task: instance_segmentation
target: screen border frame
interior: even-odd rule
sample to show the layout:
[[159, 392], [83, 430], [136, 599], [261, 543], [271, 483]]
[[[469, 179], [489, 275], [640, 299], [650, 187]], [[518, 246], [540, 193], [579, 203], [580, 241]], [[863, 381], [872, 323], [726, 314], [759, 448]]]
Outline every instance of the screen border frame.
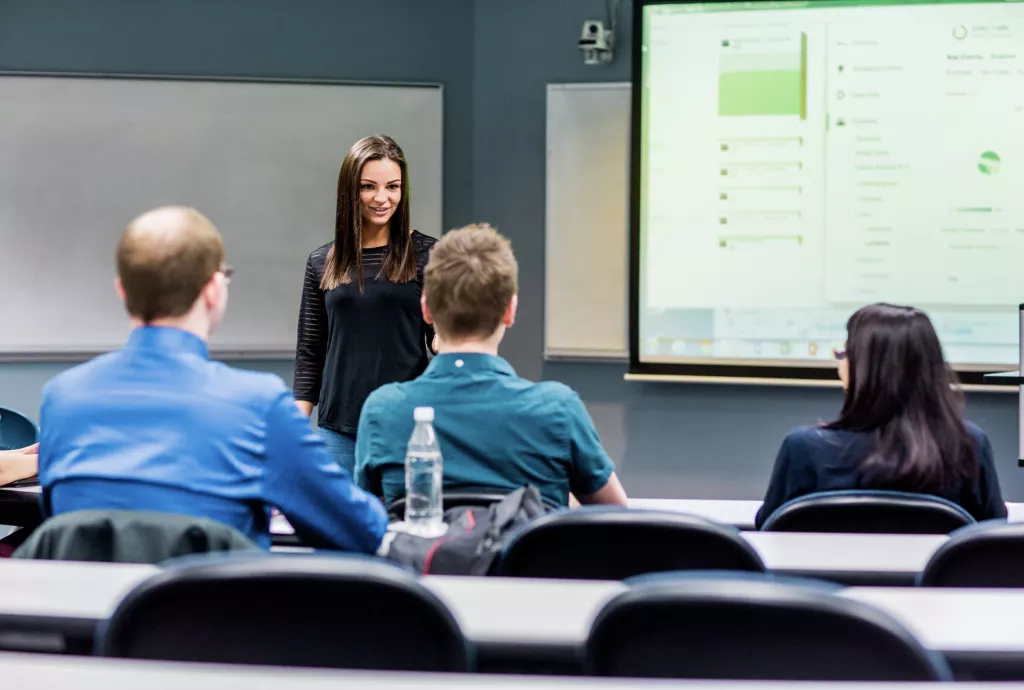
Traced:
[[[790, 365], [716, 362], [692, 363], [643, 362], [640, 358], [640, 220], [642, 202], [641, 159], [643, 100], [643, 15], [645, 8], [660, 5], [680, 5], [715, 2], [728, 2], [736, 0], [634, 0], [631, 32], [632, 36], [630, 73], [631, 79], [629, 251], [628, 264], [628, 315], [628, 366], [626, 379], [648, 380], [662, 378], [667, 381], [685, 382], [689, 379], [695, 382], [745, 383], [757, 385], [835, 386], [836, 369], [820, 362]], [[1004, 371], [1011, 366], [967, 364], [951, 366], [960, 384], [975, 390], [1000, 390], [1006, 387], [984, 380], [984, 375]], [[745, 4], [771, 3], [775, 0], [745, 0]]]

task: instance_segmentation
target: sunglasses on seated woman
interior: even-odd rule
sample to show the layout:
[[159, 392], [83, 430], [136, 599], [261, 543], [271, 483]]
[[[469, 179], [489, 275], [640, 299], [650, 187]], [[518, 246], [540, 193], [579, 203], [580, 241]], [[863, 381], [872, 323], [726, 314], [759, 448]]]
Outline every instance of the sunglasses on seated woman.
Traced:
[[845, 348], [837, 348], [833, 350], [834, 358], [838, 361], [842, 361], [846, 359], [847, 353]]

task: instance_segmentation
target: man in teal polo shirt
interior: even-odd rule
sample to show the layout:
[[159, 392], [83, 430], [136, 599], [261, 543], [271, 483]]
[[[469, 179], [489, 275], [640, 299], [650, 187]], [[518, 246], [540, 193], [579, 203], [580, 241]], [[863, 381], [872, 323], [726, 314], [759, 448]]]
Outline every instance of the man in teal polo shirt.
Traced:
[[417, 380], [385, 385], [370, 395], [363, 407], [357, 432], [355, 476], [359, 486], [383, 496], [386, 504], [405, 495], [405, 448], [414, 425], [413, 410], [419, 406], [432, 406], [444, 462], [443, 481], [445, 491], [509, 492], [528, 484], [538, 488], [546, 502], [554, 506], [568, 506], [571, 494], [581, 504], [626, 505], [627, 497], [580, 397], [565, 385], [554, 382], [535, 383], [521, 378], [496, 352], [507, 328], [513, 325], [517, 308], [517, 264], [508, 241], [487, 225], [476, 225], [446, 233], [433, 249], [424, 276], [422, 306], [425, 322], [435, 325], [440, 351]]

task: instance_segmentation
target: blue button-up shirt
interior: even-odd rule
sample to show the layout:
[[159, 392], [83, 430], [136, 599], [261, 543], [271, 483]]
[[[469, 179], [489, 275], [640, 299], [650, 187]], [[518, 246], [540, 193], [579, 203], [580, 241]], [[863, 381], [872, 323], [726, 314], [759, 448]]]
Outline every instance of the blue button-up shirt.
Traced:
[[236, 369], [210, 360], [205, 343], [190, 333], [173, 328], [141, 327], [134, 330], [124, 348], [62, 373], [45, 387], [40, 418], [39, 477], [53, 514], [86, 509], [150, 510], [207, 517], [235, 527], [263, 547], [269, 547], [269, 506], [277, 506], [303, 537], [312, 544], [362, 552], [375, 552], [387, 527], [387, 516], [379, 500], [354, 486], [349, 475], [334, 462], [280, 378], [272, 375]]
[[510, 492], [526, 484], [534, 485], [550, 505], [566, 506], [570, 491], [578, 496], [592, 494], [605, 486], [614, 470], [579, 395], [565, 385], [553, 382], [536, 383], [520, 378], [503, 358], [482, 354], [445, 354], [435, 357], [422, 375], [413, 381], [383, 386], [369, 396], [362, 410], [356, 444], [356, 480], [362, 487], [383, 495], [387, 503], [405, 495], [404, 462], [407, 444], [414, 426], [413, 411], [416, 406], [434, 407], [435, 424], [443, 459], [443, 485], [446, 490]]

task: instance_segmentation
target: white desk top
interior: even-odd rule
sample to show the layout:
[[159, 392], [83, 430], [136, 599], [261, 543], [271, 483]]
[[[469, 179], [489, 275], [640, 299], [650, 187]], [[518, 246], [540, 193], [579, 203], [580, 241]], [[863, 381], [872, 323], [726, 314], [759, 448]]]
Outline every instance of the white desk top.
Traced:
[[[626, 588], [622, 583], [432, 576], [421, 581], [450, 607], [467, 637], [477, 643], [541, 643], [567, 645], [583, 644], [598, 610]], [[855, 587], [842, 590], [842, 595], [868, 603], [887, 612], [914, 632], [928, 648], [943, 652], [1024, 652], [1024, 590], [936, 589]]]
[[884, 610], [901, 622], [917, 636], [926, 647], [944, 652], [1024, 652], [1024, 590], [1014, 589], [895, 588], [875, 587], [855, 587], [844, 590], [843, 595], [875, 606]]
[[[762, 504], [761, 500], [668, 499], [632, 498], [629, 502], [631, 508], [689, 513], [723, 524], [735, 526], [741, 529], [753, 529], [755, 514]], [[278, 515], [272, 519], [271, 530], [272, 534], [289, 535], [294, 533], [293, 528], [283, 516]], [[1024, 522], [1024, 503], [1006, 503], [1010, 522]], [[17, 488], [0, 488], [0, 495], [5, 491], [40, 493], [40, 486]]]
[[[107, 690], [134, 690], [141, 687], [151, 690], [280, 690], [478, 690], [628, 690], [640, 689], [665, 690], [672, 688], [687, 690], [798, 690], [920, 690], [921, 684], [901, 683], [834, 683], [812, 682], [692, 681], [463, 674], [394, 673], [189, 664], [21, 654], [0, 654], [0, 675], [8, 686], [24, 690], [77, 690], [81, 688], [103, 688]], [[991, 690], [991, 685], [976, 683], [957, 683], [957, 690]]]
[[[730, 525], [747, 530], [753, 529], [755, 515], [763, 502], [756, 500], [708, 500], [686, 499], [630, 499], [629, 504], [631, 508], [687, 513], [695, 515], [723, 524]], [[294, 530], [283, 516], [278, 515], [274, 517], [271, 523], [272, 534], [287, 535], [293, 534]], [[1007, 503], [1010, 522], [1024, 522], [1024, 503]]]
[[526, 579], [485, 577], [424, 576], [420, 581], [450, 608], [467, 638], [477, 643], [504, 642], [563, 644], [581, 644], [587, 637], [593, 620], [604, 604], [628, 588], [619, 582]]
[[[916, 574], [922, 571], [934, 551], [949, 538], [944, 535], [895, 535], [764, 532], [742, 532], [743, 538], [754, 547], [770, 570], [791, 571], [890, 573]], [[276, 533], [290, 533], [290, 526], [283, 517], [277, 515], [271, 529]]]
[[639, 509], [687, 513], [695, 515], [723, 524], [735, 526], [744, 529], [753, 529], [756, 514], [763, 502], [759, 500], [723, 500], [630, 498], [628, 507]]
[[[630, 499], [629, 507], [639, 509], [689, 513], [724, 524], [731, 525], [744, 529], [753, 529], [755, 515], [763, 502], [756, 500], [702, 500], [680, 499]], [[271, 520], [271, 533], [279, 535], [290, 535], [295, 532], [284, 516], [278, 515]]]
[[873, 573], [878, 572], [915, 574], [921, 572], [932, 554], [949, 538], [944, 535], [898, 535], [763, 532], [743, 532], [741, 536], [757, 551], [769, 570], [782, 571], [855, 572]]
[[89, 620], [100, 620], [109, 617], [122, 597], [137, 584], [157, 572], [159, 568], [149, 565], [82, 563], [4, 559], [0, 563], [0, 617], [13, 615], [38, 617], [79, 618]]
[[[477, 643], [582, 645], [598, 610], [626, 587], [622, 583], [437, 576], [422, 577], [423, 584], [450, 607], [467, 637]], [[929, 589], [856, 587], [843, 590], [843, 594], [887, 611], [919, 636], [927, 647], [944, 652], [1024, 652], [1024, 590]], [[157, 571], [154, 566], [7, 560], [0, 561], [0, 615], [97, 621], [107, 618], [127, 591]], [[1, 670], [1, 678], [11, 678]]]

